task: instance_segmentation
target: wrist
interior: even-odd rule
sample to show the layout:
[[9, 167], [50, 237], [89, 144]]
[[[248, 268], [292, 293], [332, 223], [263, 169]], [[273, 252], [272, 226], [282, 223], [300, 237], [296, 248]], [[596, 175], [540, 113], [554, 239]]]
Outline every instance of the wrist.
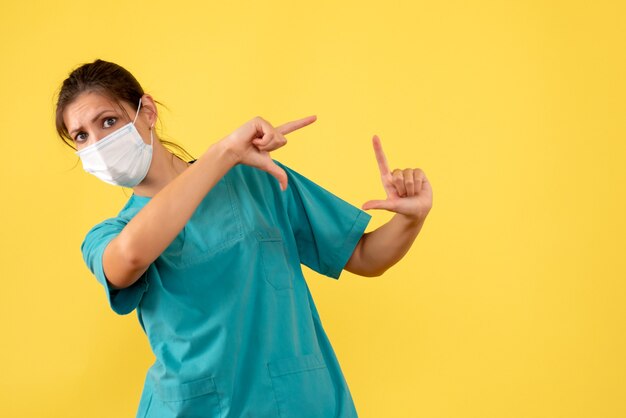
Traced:
[[241, 163], [242, 159], [240, 154], [236, 148], [232, 145], [232, 141], [227, 136], [225, 138], [210, 146], [219, 152], [218, 153], [222, 159], [227, 161], [232, 168], [236, 165]]
[[417, 227], [421, 225], [424, 221], [426, 216], [414, 215], [409, 215], [400, 213], [396, 213], [395, 216], [405, 224], [409, 227]]

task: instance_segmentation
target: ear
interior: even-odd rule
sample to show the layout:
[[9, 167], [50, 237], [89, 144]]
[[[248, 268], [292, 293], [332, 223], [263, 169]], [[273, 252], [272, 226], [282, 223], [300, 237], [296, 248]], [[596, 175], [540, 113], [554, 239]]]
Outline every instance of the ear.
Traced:
[[145, 108], [147, 110], [146, 114], [148, 118], [147, 120], [150, 127], [154, 127], [155, 124], [158, 117], [158, 111], [154, 100], [150, 94], [144, 94], [141, 99], [142, 103], [142, 108]]

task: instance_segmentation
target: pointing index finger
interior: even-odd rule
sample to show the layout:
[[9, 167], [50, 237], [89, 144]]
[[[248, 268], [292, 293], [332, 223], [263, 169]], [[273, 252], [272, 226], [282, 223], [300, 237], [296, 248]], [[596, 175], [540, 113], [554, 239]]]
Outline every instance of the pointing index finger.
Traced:
[[383, 151], [381, 142], [378, 136], [374, 134], [373, 139], [373, 146], [381, 176], [385, 177], [390, 176], [390, 172], [385, 155]]
[[307, 117], [286, 123], [277, 127], [276, 126], [276, 130], [283, 135], [285, 135], [296, 130], [308, 125], [312, 123], [317, 119], [316, 115], [312, 115]]

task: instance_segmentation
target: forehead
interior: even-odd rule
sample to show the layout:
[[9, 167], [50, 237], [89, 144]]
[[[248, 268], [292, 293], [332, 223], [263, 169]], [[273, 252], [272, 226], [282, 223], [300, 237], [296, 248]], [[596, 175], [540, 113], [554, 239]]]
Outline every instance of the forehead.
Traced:
[[[71, 103], [67, 105], [63, 112], [63, 119], [69, 132], [91, 122], [91, 118], [98, 113], [106, 110], [110, 110], [119, 113], [120, 111], [120, 105], [107, 96], [97, 92], [85, 92], [76, 97]], [[126, 106], [122, 102], [121, 106]]]

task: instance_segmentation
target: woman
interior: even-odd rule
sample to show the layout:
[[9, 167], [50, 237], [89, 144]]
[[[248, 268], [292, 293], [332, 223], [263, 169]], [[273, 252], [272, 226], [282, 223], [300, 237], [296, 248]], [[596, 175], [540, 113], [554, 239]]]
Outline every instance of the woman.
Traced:
[[372, 216], [340, 199], [283, 164], [271, 158], [269, 152], [286, 145], [285, 135], [315, 122], [315, 115], [276, 127], [257, 116], [211, 146], [196, 160], [187, 162], [165, 147], [153, 128], [158, 117], [155, 101], [127, 70], [113, 63], [98, 60], [75, 69], [63, 83], [56, 108], [56, 126], [60, 137], [76, 150], [86, 171], [111, 184], [133, 188], [133, 193], [118, 215], [95, 225], [87, 234], [81, 248], [85, 262], [103, 286], [112, 309], [120, 315], [135, 310], [157, 360], [148, 370], [136, 417], [357, 417], [352, 398], [303, 276], [300, 263], [337, 280], [343, 269], [364, 276], [379, 276], [405, 254], [419, 232], [432, 205], [432, 191], [421, 169], [389, 170], [377, 136], [373, 141], [387, 199], [366, 202], [362, 209], [386, 209], [397, 213], [388, 223], [365, 235], [364, 231]]

